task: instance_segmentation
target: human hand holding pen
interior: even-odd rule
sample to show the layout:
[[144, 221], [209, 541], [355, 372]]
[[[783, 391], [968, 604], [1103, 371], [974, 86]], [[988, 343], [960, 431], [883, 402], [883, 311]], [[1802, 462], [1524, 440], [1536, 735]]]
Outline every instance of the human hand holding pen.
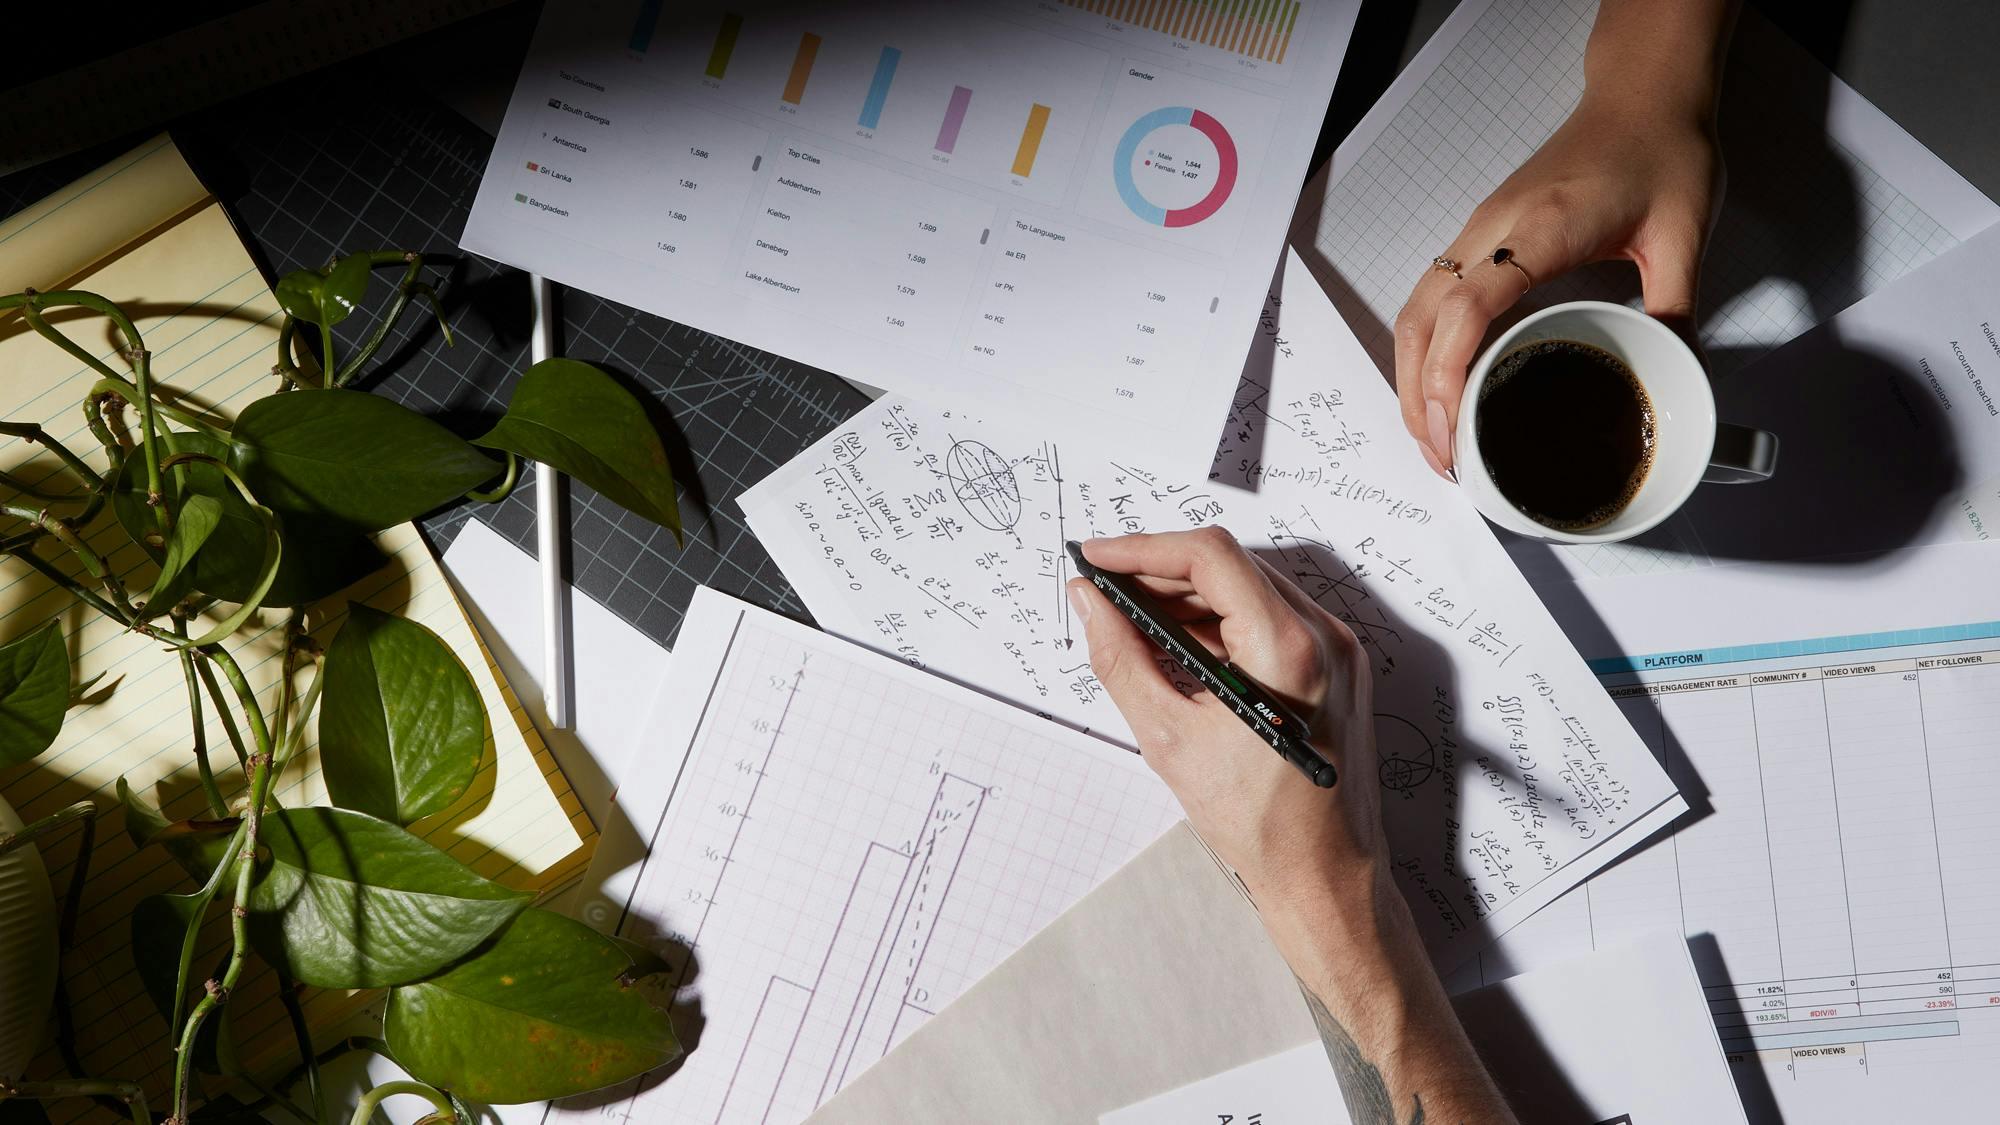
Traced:
[[1068, 592], [1088, 639], [1093, 669], [1131, 728], [1144, 758], [1174, 792], [1197, 833], [1242, 880], [1277, 948], [1297, 975], [1354, 1121], [1379, 1122], [1434, 1119], [1491, 1125], [1512, 1125], [1516, 1121], [1468, 1042], [1430, 964], [1410, 911], [1391, 877], [1376, 777], [1370, 668], [1353, 633], [1270, 566], [1248, 554], [1224, 529], [1091, 540], [1082, 547], [1090, 564], [1128, 575], [1198, 640], [1300, 714], [1314, 733], [1311, 744], [1341, 771], [1338, 785], [1320, 789], [1262, 740], [1218, 697], [1205, 691], [1183, 697], [1160, 665], [1165, 656], [1085, 579], [1072, 580]]
[[1260, 886], [1274, 891], [1308, 878], [1333, 878], [1379, 863], [1383, 854], [1368, 666], [1352, 633], [1290, 582], [1244, 551], [1225, 530], [1206, 530], [1089, 541], [1083, 551], [1091, 564], [1131, 576], [1143, 591], [1219, 658], [1228, 661], [1299, 714], [1314, 733], [1311, 744], [1336, 767], [1342, 780], [1332, 791], [1317, 788], [1252, 732], [1221, 700], [1205, 692], [1183, 697], [1161, 666], [1161, 652], [1083, 578], [1071, 582], [1071, 594], [1084, 625], [1096, 674], [1134, 731], [1143, 756], [1175, 792], [1198, 832], [1257, 891]]

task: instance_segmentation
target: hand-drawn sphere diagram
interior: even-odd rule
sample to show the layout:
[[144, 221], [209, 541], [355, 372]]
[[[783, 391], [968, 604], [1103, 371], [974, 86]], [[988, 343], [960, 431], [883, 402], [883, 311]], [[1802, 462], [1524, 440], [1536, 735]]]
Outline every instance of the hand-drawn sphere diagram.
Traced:
[[946, 475], [954, 497], [970, 518], [987, 529], [1003, 533], [1013, 531], [1022, 515], [1022, 498], [1018, 480], [1006, 459], [982, 442], [967, 439], [954, 442], [946, 457]]
[[1238, 153], [1233, 139], [1222, 123], [1205, 111], [1187, 106], [1168, 106], [1146, 113], [1131, 124], [1120, 139], [1113, 154], [1112, 171], [1118, 195], [1132, 213], [1148, 223], [1171, 228], [1193, 226], [1215, 214], [1229, 198], [1238, 176]]

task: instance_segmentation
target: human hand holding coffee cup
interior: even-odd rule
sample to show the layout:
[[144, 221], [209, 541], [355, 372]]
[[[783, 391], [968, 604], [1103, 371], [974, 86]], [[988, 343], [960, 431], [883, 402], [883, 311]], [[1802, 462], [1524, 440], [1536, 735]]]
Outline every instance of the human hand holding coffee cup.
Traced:
[[1639, 535], [1670, 517], [1701, 483], [1748, 483], [1768, 479], [1775, 471], [1779, 438], [1768, 432], [1718, 422], [1709, 379], [1697, 355], [1668, 326], [1638, 310], [1607, 302], [1581, 301], [1552, 306], [1523, 318], [1493, 341], [1473, 364], [1461, 400], [1454, 441], [1458, 482], [1481, 513], [1498, 526], [1528, 537], [1562, 543], [1607, 543]]

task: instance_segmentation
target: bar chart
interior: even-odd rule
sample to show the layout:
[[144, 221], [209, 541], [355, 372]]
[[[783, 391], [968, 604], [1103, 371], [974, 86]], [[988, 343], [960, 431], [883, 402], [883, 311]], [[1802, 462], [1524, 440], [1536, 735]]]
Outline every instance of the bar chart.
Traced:
[[1062, 0], [1067, 6], [1098, 14], [1117, 22], [1141, 26], [1178, 39], [1187, 40], [1272, 63], [1284, 63], [1302, 6], [1299, 0]]
[[1030, 109], [1011, 167], [1012, 175], [1026, 178], [1032, 174], [1036, 157], [1049, 121], [1050, 107], [1036, 103]]
[[782, 100], [795, 106], [802, 102], [821, 43], [821, 37], [809, 32], [802, 35], [783, 89]]
[[879, 125], [898, 63], [901, 57], [901, 51], [894, 47], [884, 46], [882, 51], [857, 122], [861, 128], [872, 130]]
[[[705, 71], [708, 77], [719, 80], [726, 76], [728, 64], [743, 23], [742, 17], [734, 13], [725, 13], [722, 17]], [[642, 14], [642, 27], [646, 17]], [[639, 40], [635, 34], [635, 44]], [[634, 49], [644, 50], [643, 46]]]
[[938, 153], [953, 154], [973, 92], [964, 86], [954, 86], [933, 147]]
[[502, 147], [464, 242], [555, 267], [563, 280], [778, 352], [888, 383], [946, 380], [963, 389], [994, 388], [989, 417], [1033, 393], [1170, 428], [1199, 427], [1186, 403], [1201, 388], [1220, 405], [1270, 278], [1261, 264], [1277, 244], [1348, 32], [1337, 0], [1179, 5], [1162, 0], [1105, 14], [1059, 0], [991, 0], [966, 6], [895, 0], [861, 4], [571, 0], [548, 8], [511, 103]]

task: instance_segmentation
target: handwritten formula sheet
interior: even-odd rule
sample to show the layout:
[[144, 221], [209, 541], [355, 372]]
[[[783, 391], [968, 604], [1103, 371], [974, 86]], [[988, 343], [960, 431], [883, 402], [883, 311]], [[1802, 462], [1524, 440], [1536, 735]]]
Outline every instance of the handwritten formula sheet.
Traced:
[[1142, 464], [1098, 459], [1090, 449], [996, 427], [895, 396], [885, 397], [743, 496], [748, 520], [824, 628], [1127, 747], [1132, 735], [1091, 671], [1082, 632], [1067, 608], [1065, 539], [1224, 525], [1354, 630], [1374, 664], [1379, 762], [1368, 782], [1382, 786], [1395, 867], [1438, 964], [1452, 966], [1685, 811], [1672, 783], [1586, 668], [1468, 502], [1430, 472], [1401, 427], [1393, 394], [1296, 255], [1288, 253], [1279, 288], [1270, 298], [1208, 480], [1173, 479]]

